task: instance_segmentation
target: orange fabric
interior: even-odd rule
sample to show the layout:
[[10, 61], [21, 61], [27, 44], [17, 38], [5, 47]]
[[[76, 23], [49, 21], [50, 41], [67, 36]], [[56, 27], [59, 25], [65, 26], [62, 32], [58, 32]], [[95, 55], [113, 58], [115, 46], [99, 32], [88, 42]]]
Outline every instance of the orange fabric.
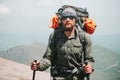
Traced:
[[85, 24], [86, 32], [90, 34], [93, 34], [96, 28], [96, 24], [93, 20], [89, 18], [85, 18]]
[[52, 24], [48, 26], [51, 28], [55, 29], [59, 27], [59, 20], [57, 15], [55, 15], [52, 19]]

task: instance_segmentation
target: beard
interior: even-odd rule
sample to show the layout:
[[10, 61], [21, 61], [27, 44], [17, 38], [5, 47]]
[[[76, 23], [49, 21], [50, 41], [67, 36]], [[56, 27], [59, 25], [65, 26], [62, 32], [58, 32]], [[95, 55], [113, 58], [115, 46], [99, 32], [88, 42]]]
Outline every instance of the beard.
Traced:
[[[74, 27], [69, 23], [66, 23], [64, 26], [63, 30], [64, 28], [64, 31], [72, 31]], [[64, 27], [68, 25], [71, 25], [71, 27], [66, 28], [68, 27]]]
[[64, 28], [64, 31], [72, 31], [73, 29], [73, 27], [69, 28]]

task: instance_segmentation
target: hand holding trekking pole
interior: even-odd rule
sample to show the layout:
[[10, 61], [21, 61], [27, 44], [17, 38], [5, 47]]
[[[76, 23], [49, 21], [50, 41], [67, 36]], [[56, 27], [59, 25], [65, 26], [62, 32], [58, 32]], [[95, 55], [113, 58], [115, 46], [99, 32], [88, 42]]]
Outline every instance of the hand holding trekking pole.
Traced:
[[40, 63], [41, 62], [39, 62], [36, 60], [34, 60], [31, 64], [31, 70], [33, 70], [33, 75], [32, 80], [35, 80], [35, 73]]
[[86, 62], [84, 66], [84, 69], [86, 80], [90, 80], [90, 74], [95, 70], [91, 67], [93, 66], [91, 65]]
[[84, 68], [85, 73], [92, 73], [93, 71], [92, 65], [91, 65], [87, 63], [85, 63]]

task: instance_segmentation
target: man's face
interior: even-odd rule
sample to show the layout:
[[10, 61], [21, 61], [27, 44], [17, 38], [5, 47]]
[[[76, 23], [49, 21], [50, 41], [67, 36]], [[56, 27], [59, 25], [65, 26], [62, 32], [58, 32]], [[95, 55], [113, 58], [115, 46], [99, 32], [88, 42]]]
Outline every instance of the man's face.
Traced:
[[74, 28], [76, 21], [75, 17], [71, 16], [64, 16], [62, 19], [62, 23], [65, 30], [66, 31], [70, 31]]

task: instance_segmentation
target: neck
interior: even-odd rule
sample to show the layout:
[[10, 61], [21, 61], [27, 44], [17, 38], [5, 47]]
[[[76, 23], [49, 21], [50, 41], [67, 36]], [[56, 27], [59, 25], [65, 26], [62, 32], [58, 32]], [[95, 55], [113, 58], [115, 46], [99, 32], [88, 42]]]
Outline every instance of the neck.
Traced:
[[65, 35], [69, 38], [73, 35], [74, 35], [75, 29], [74, 27], [71, 31], [64, 31]]

